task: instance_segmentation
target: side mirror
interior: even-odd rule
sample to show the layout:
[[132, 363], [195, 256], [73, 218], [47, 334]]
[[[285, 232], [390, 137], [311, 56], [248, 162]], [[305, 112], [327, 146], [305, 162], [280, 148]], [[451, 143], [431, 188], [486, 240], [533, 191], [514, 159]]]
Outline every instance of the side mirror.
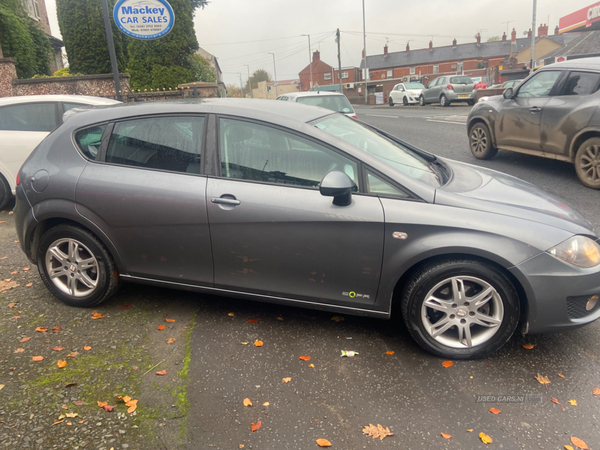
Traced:
[[351, 178], [345, 173], [338, 171], [331, 171], [324, 176], [320, 184], [320, 192], [322, 196], [334, 197], [333, 204], [339, 206], [349, 206], [352, 202], [352, 191], [355, 185]]
[[506, 99], [512, 99], [514, 94], [514, 92], [513, 88], [507, 88], [503, 93], [503, 97]]

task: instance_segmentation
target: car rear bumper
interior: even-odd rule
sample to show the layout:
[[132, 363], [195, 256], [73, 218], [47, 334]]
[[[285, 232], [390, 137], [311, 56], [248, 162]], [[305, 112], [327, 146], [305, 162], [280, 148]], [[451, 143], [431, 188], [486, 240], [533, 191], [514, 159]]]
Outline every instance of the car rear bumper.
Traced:
[[457, 93], [453, 91], [448, 90], [447, 95], [448, 100], [453, 102], [464, 101], [476, 101], [477, 99], [477, 91], [475, 90], [469, 93]]
[[15, 224], [20, 246], [23, 251], [30, 261], [34, 263], [33, 255], [31, 255], [31, 246], [29, 245], [31, 241], [32, 232], [37, 224], [32, 208], [21, 185], [16, 187], [16, 201], [14, 210]]
[[563, 262], [548, 253], [544, 252], [510, 270], [519, 280], [524, 289], [528, 300], [527, 327], [527, 332], [531, 334], [561, 331], [570, 328], [575, 328], [591, 323], [600, 317], [600, 266], [590, 269], [582, 269]]

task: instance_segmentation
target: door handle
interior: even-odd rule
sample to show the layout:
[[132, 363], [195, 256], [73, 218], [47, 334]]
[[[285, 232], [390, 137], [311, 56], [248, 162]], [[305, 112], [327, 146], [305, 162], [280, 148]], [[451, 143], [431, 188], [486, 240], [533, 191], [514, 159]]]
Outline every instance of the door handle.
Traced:
[[235, 199], [225, 198], [212, 198], [210, 203], [218, 204], [222, 204], [230, 206], [236, 206], [241, 204], [240, 200]]
[[534, 113], [537, 112], [541, 111], [541, 108], [539, 107], [535, 106], [531, 108], [530, 107], [530, 112]]

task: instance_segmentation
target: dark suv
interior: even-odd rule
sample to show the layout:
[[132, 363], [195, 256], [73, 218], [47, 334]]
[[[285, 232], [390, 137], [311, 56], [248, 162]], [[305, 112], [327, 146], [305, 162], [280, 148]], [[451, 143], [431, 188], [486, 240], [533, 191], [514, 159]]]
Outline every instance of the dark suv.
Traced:
[[507, 89], [503, 95], [480, 99], [479, 103], [471, 110], [468, 120], [468, 135], [471, 152], [477, 159], [491, 159], [499, 148], [573, 163], [580, 181], [586, 186], [595, 189], [600, 189], [600, 94], [600, 57], [595, 57], [553, 64], [537, 71], [516, 87]]

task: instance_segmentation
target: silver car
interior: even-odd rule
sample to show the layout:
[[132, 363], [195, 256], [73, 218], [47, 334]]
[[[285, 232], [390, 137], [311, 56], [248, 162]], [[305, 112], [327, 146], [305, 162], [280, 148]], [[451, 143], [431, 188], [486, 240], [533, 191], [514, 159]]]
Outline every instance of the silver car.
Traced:
[[298, 92], [283, 94], [276, 98], [277, 100], [284, 101], [295, 102], [324, 108], [344, 114], [349, 117], [357, 119], [356, 113], [347, 97], [341, 93], [328, 91], [307, 91], [305, 92]]
[[20, 245], [49, 290], [68, 305], [91, 307], [115, 294], [121, 280], [385, 319], [399, 313], [414, 338], [425, 349], [441, 357], [462, 359], [483, 357], [503, 346], [521, 323], [526, 334], [556, 331], [588, 324], [600, 316], [600, 244], [594, 230], [580, 213], [529, 183], [498, 172], [440, 158], [420, 150], [388, 134], [337, 113], [290, 102], [240, 99], [207, 99], [200, 102], [156, 102], [76, 112], [40, 144], [20, 170], [15, 216]]
[[463, 75], [457, 75], [453, 76], [442, 76], [437, 78], [426, 87], [422, 92], [419, 98], [420, 105], [424, 106], [429, 103], [439, 103], [444, 107], [448, 106], [453, 102], [465, 102], [469, 105], [474, 105], [477, 100], [477, 91], [475, 88], [475, 84], [470, 77]]

